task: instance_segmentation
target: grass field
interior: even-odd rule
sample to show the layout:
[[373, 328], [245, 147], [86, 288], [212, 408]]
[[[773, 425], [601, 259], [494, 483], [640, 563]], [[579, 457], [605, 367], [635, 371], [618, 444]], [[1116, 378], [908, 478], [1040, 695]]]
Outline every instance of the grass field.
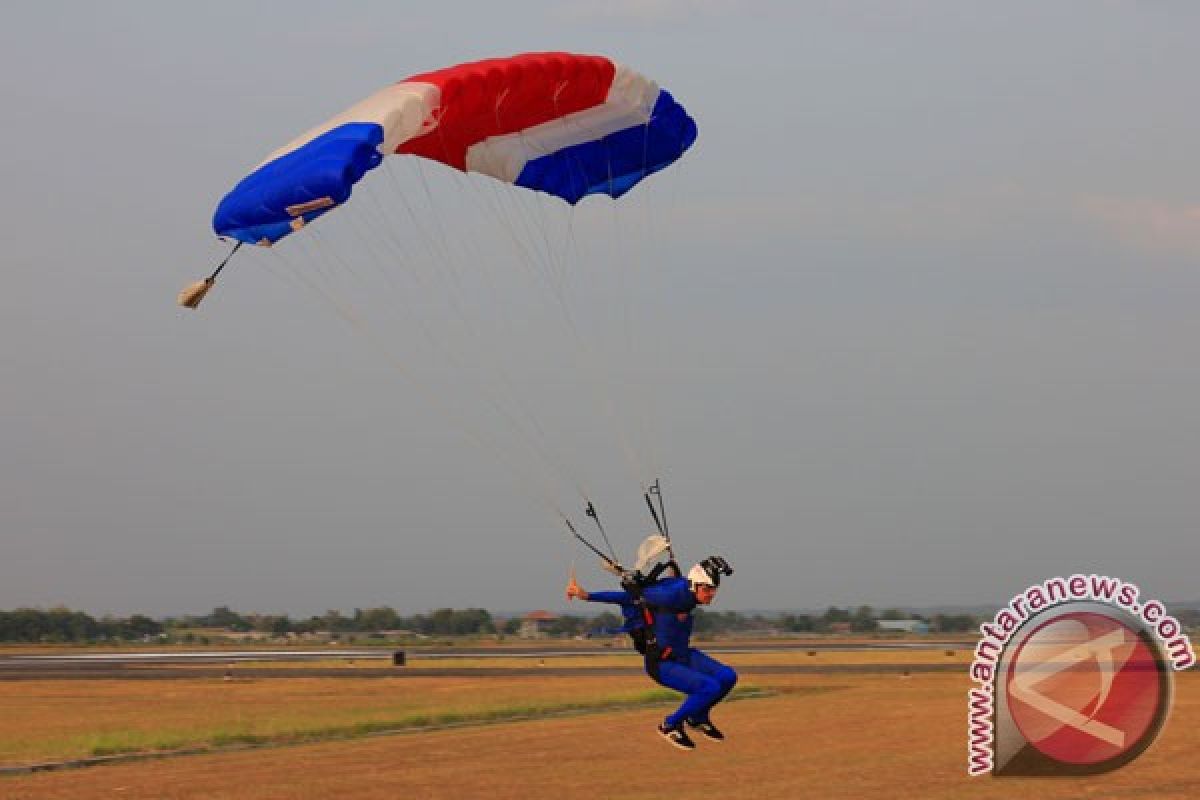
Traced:
[[0, 764], [7, 765], [185, 747], [309, 739], [378, 731], [500, 719], [598, 707], [622, 707], [667, 701], [676, 695], [635, 677], [599, 682], [585, 678], [560, 678], [550, 681], [528, 678], [309, 679], [216, 681], [212, 680], [128, 681], [55, 681], [0, 684], [3, 714], [0, 724]]
[[[776, 694], [727, 704], [717, 717], [731, 738], [724, 744], [702, 743], [695, 753], [673, 751], [653, 735], [663, 696], [642, 677], [589, 677], [336, 679], [0, 682], [0, 762], [11, 764], [102, 749], [169, 747], [184, 742], [235, 742], [257, 736], [293, 742], [310, 733], [342, 728], [350, 738], [0, 778], [0, 798], [456, 798], [648, 798], [701, 792], [724, 798], [834, 798], [1075, 797], [1195, 798], [1200, 795], [1200, 762], [1194, 752], [1200, 741], [1200, 673], [1178, 675], [1176, 708], [1161, 738], [1146, 754], [1123, 770], [1089, 779], [969, 779], [965, 774], [965, 694], [969, 684], [964, 673], [755, 675], [742, 680]], [[865, 655], [886, 663], [951, 658], [938, 652], [792, 654], [792, 658], [860, 663]], [[534, 714], [590, 704], [591, 714], [503, 722], [512, 710]], [[419, 730], [425, 723], [488, 721], [498, 722], [445, 730]], [[406, 721], [409, 733], [367, 737], [368, 731]], [[731, 662], [777, 663], [782, 654], [729, 657]]]

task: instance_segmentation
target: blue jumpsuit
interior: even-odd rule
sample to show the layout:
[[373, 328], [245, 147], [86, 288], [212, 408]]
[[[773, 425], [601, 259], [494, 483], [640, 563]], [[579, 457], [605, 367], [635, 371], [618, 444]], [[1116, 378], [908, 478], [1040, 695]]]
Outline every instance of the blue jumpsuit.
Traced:
[[[660, 661], [656, 680], [664, 686], [688, 695], [678, 710], [666, 718], [666, 726], [677, 727], [687, 720], [696, 723], [709, 722], [709, 711], [731, 691], [737, 680], [736, 672], [689, 645], [693, 624], [692, 612], [697, 604], [685, 578], [668, 578], [646, 587], [641, 594], [654, 613], [654, 632], [660, 651], [669, 654]], [[590, 592], [588, 601], [621, 605], [627, 631], [632, 620], [639, 619], [633, 597], [627, 591]]]

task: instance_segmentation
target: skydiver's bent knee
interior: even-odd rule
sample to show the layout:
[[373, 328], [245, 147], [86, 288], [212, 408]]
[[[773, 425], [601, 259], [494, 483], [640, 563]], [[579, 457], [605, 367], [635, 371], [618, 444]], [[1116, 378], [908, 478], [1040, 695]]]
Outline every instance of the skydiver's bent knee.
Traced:
[[667, 687], [693, 697], [705, 698], [716, 697], [723, 691], [723, 684], [714, 677], [703, 674], [677, 663], [671, 662], [663, 662], [659, 666], [657, 679], [659, 683]]
[[733, 668], [726, 666], [722, 666], [713, 677], [720, 685], [724, 693], [727, 693], [737, 684], [738, 676]]

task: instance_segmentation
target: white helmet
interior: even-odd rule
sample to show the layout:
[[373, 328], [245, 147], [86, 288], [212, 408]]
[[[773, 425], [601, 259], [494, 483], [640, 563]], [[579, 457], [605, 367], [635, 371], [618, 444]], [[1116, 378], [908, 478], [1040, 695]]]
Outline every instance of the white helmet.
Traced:
[[717, 584], [706, 568], [701, 564], [695, 564], [689, 571], [687, 575], [687, 579], [691, 584], [698, 585], [706, 585], [715, 587]]
[[715, 588], [720, 586], [721, 575], [733, 575], [733, 570], [725, 559], [719, 556], [712, 556], [693, 566], [689, 571], [687, 577], [688, 581], [693, 584], [709, 585]]

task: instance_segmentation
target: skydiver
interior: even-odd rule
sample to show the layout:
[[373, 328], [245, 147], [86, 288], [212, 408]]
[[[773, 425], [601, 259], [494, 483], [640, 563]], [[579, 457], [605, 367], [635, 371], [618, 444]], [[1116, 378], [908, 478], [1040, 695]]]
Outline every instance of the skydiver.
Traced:
[[[715, 598], [722, 574], [731, 574], [731, 570], [722, 557], [712, 557], [692, 567], [686, 577], [665, 578], [640, 589], [642, 598], [653, 619], [650, 645], [646, 651], [646, 671], [657, 683], [687, 695], [681, 706], [657, 727], [657, 733], [673, 746], [690, 751], [696, 746], [684, 728], [684, 723], [712, 741], [723, 741], [725, 736], [710, 720], [710, 710], [729, 694], [737, 680], [737, 672], [689, 645], [694, 620], [693, 611], [699, 605], [710, 605]], [[627, 620], [639, 612], [627, 613], [638, 605], [638, 598], [628, 590], [596, 592], [586, 592], [572, 576], [566, 588], [566, 598], [620, 605]]]

